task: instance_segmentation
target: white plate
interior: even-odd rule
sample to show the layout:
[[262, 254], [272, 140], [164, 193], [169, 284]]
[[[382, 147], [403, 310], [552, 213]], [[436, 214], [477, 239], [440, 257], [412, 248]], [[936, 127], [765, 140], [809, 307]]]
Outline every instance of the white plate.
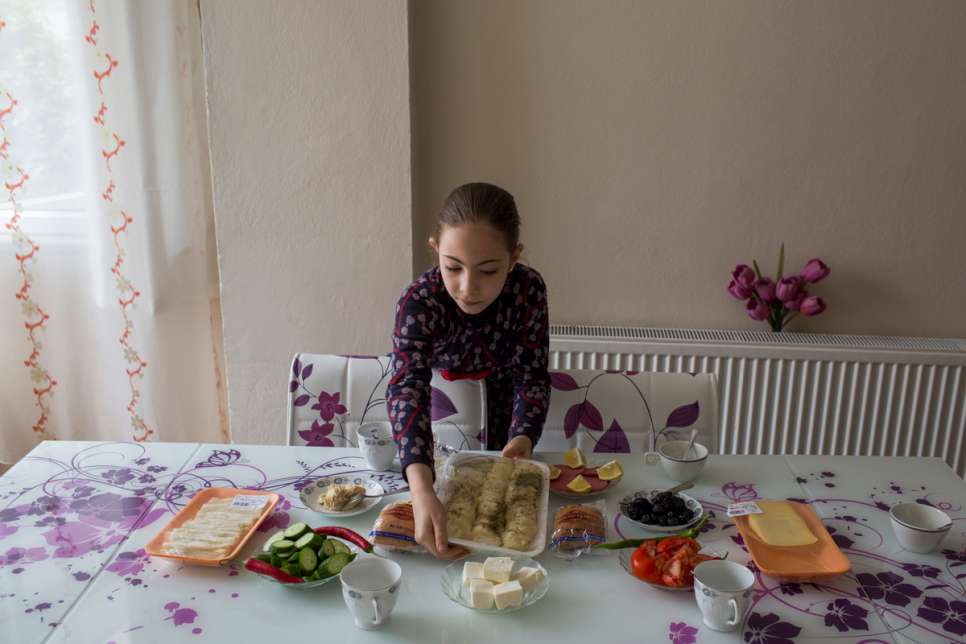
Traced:
[[688, 522], [672, 526], [664, 526], [644, 523], [631, 519], [626, 512], [627, 506], [636, 498], [649, 498], [655, 491], [639, 491], [623, 497], [619, 503], [619, 510], [622, 517], [631, 523], [641, 528], [651, 532], [662, 533], [676, 533], [684, 530], [700, 521], [704, 514], [703, 506], [695, 499], [683, 493], [678, 492], [674, 495], [683, 499], [687, 508], [692, 511], [692, 517]]
[[630, 558], [635, 550], [634, 548], [627, 548], [619, 551], [619, 560], [621, 565], [627, 573], [637, 580], [650, 586], [662, 590], [676, 592], [680, 591], [691, 592], [694, 588], [693, 584], [683, 587], [674, 587], [639, 579], [633, 575], [630, 563]]
[[364, 497], [359, 505], [347, 511], [331, 511], [323, 508], [319, 501], [320, 496], [328, 486], [335, 484], [354, 484], [363, 485], [366, 489], [366, 494], [385, 494], [386, 490], [382, 485], [375, 481], [358, 475], [336, 475], [318, 479], [304, 487], [300, 493], [300, 499], [306, 507], [327, 516], [334, 517], [349, 517], [365, 513], [380, 502], [381, 498]]
[[538, 562], [529, 557], [513, 556], [513, 573], [524, 567], [536, 567], [544, 574], [543, 580], [532, 590], [524, 593], [523, 601], [520, 605], [503, 609], [492, 608], [488, 609], [474, 609], [469, 602], [469, 589], [462, 584], [463, 563], [470, 561], [483, 563], [487, 557], [483, 555], [473, 555], [452, 563], [443, 570], [441, 577], [441, 587], [445, 595], [455, 603], [480, 613], [506, 613], [515, 611], [531, 605], [543, 597], [549, 589], [549, 576], [547, 570]]

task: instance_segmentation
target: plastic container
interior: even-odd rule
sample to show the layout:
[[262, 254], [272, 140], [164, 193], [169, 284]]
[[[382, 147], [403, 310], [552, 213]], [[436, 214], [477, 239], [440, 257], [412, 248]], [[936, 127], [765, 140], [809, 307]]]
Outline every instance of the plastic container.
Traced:
[[[179, 560], [191, 564], [207, 566], [218, 566], [227, 561], [236, 558], [262, 521], [270, 514], [280, 498], [278, 494], [263, 491], [231, 488], [204, 488], [196, 493], [189, 503], [183, 507], [145, 547], [145, 551], [148, 555]], [[161, 551], [169, 533], [195, 517], [204, 505], [212, 499], [226, 499], [240, 496], [265, 497], [269, 500], [249, 530], [241, 537], [232, 550], [223, 557], [215, 558], [204, 558], [168, 553]]]
[[804, 546], [773, 546], [762, 541], [751, 527], [747, 516], [736, 517], [735, 522], [754, 561], [763, 573], [780, 581], [787, 582], [798, 582], [827, 579], [839, 576], [849, 571], [851, 566], [849, 561], [835, 543], [818, 517], [809, 506], [792, 501], [785, 502], [802, 517], [811, 532], [817, 539], [816, 543]]
[[[546, 543], [549, 497], [549, 468], [545, 463], [528, 459], [515, 459], [536, 466], [542, 473], [542, 485], [537, 504], [537, 531], [528, 550], [521, 551], [463, 539], [449, 538], [451, 543], [461, 545], [474, 552], [511, 556], [520, 556], [535, 557], [544, 551]], [[443, 469], [443, 476], [437, 479], [437, 490], [442, 502], [445, 506], [449, 499], [448, 484], [453, 475], [456, 466], [471, 461], [487, 460], [492, 461], [500, 461], [503, 457], [487, 455], [476, 453], [461, 452], [450, 455]]]

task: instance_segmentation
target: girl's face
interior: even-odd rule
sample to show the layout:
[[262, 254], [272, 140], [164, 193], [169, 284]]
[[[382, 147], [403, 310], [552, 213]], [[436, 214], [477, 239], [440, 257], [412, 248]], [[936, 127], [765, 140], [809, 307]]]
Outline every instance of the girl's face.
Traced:
[[487, 308], [501, 293], [508, 275], [522, 252], [521, 244], [512, 253], [508, 251], [506, 239], [503, 233], [486, 223], [465, 223], [456, 226], [443, 225], [438, 239], [430, 238], [429, 244], [437, 253], [445, 288], [461, 310], [468, 314], [478, 314]]

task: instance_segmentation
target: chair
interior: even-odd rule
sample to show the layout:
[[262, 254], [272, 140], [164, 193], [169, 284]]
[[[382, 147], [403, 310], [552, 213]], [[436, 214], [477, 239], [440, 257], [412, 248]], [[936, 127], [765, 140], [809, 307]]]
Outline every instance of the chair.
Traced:
[[[389, 356], [352, 356], [299, 353], [293, 357], [289, 379], [287, 414], [287, 445], [357, 446], [357, 429], [364, 423], [389, 422], [385, 401], [386, 389], [391, 372]], [[431, 382], [432, 392], [431, 415], [433, 431], [439, 443], [466, 450], [480, 449], [486, 420], [485, 389], [482, 381], [446, 381], [435, 371]]]
[[551, 404], [538, 450], [559, 452], [578, 446], [586, 452], [612, 452], [623, 453], [649, 451], [659, 442], [670, 439], [688, 439], [693, 428], [699, 431], [696, 441], [706, 446], [711, 453], [717, 453], [718, 401], [716, 376], [712, 374], [647, 373], [594, 370], [551, 370]]

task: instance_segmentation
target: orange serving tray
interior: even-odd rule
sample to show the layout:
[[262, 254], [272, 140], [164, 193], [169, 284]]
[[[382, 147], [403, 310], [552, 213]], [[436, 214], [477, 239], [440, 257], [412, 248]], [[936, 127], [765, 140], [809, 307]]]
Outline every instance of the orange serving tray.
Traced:
[[811, 532], [817, 539], [816, 543], [805, 546], [771, 546], [760, 539], [751, 527], [747, 516], [736, 517], [735, 522], [754, 561], [763, 573], [780, 581], [808, 581], [832, 578], [848, 572], [851, 566], [849, 561], [835, 543], [819, 518], [809, 506], [793, 501], [785, 501], [803, 518]]
[[[194, 496], [165, 526], [145, 547], [146, 553], [152, 556], [169, 558], [183, 561], [187, 563], [206, 566], [219, 566], [225, 561], [235, 558], [251, 537], [261, 523], [273, 509], [279, 500], [279, 494], [256, 490], [214, 487], [201, 489]], [[209, 500], [231, 498], [242, 495], [267, 497], [269, 501], [248, 532], [242, 536], [236, 545], [224, 558], [203, 558], [173, 554], [162, 552], [162, 548], [170, 532], [196, 516], [201, 509]]]

